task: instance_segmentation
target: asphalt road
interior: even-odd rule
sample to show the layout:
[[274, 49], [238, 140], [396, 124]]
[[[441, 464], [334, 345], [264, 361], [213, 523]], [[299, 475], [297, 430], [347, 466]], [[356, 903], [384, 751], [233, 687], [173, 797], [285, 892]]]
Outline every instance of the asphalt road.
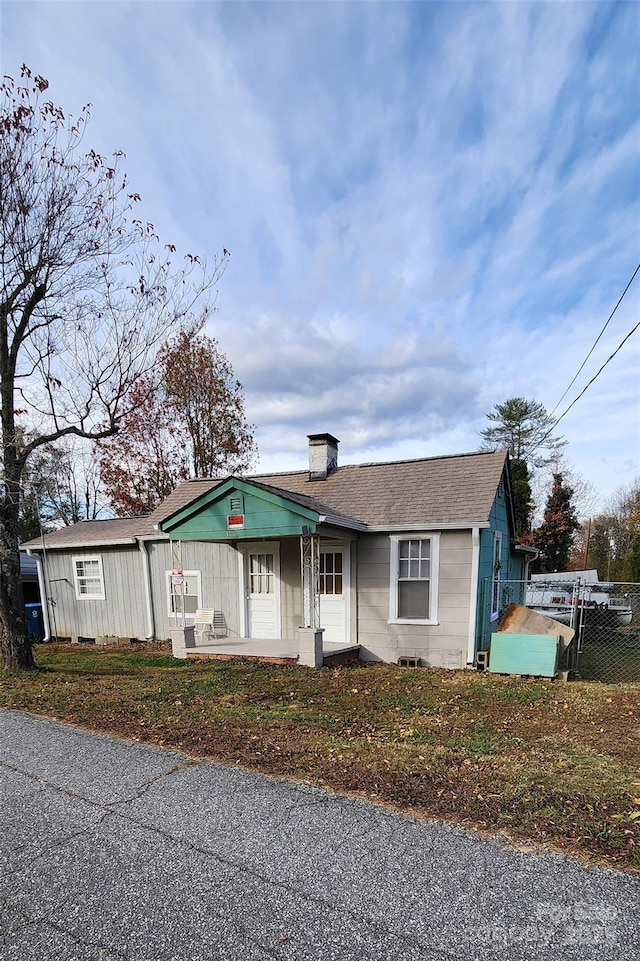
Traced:
[[640, 956], [640, 877], [594, 868], [555, 855], [524, 853], [447, 826], [393, 814], [374, 805], [209, 762], [193, 761], [184, 755], [88, 733], [16, 712], [0, 713], [1, 868], [0, 955], [1, 960], [138, 961], [253, 961], [259, 959], [314, 959], [320, 961], [522, 959], [637, 960]]

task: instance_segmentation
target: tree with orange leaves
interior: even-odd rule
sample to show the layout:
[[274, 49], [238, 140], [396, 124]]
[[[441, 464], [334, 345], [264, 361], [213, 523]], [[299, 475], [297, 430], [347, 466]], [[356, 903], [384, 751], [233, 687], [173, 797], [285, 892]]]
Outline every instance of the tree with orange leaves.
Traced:
[[246, 423], [243, 391], [230, 363], [215, 340], [204, 335], [194, 336], [184, 329], [159, 351], [157, 375], [143, 378], [132, 388], [130, 400], [131, 413], [125, 418], [116, 436], [95, 446], [102, 482], [114, 511], [118, 516], [128, 516], [152, 511], [180, 481], [192, 477], [215, 477], [248, 469], [255, 453], [252, 427]]

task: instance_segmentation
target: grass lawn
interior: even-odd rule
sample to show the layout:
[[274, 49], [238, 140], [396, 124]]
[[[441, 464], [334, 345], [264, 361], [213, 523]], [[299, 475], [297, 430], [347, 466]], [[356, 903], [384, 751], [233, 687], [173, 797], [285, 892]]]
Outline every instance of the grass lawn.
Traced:
[[550, 682], [474, 673], [375, 665], [318, 670], [243, 662], [186, 662], [173, 660], [164, 649], [81, 649], [54, 645], [38, 647], [36, 671], [0, 674], [0, 705], [41, 714], [86, 727], [275, 775], [308, 781], [334, 790], [358, 794], [407, 813], [446, 820], [504, 837], [521, 846], [541, 844], [611, 866], [640, 870], [640, 686]]
[[578, 669], [581, 678], [586, 680], [595, 679], [609, 683], [624, 682], [636, 682], [640, 680], [640, 633], [637, 628], [630, 628], [609, 632], [601, 630], [586, 631], [582, 651], [579, 656]]

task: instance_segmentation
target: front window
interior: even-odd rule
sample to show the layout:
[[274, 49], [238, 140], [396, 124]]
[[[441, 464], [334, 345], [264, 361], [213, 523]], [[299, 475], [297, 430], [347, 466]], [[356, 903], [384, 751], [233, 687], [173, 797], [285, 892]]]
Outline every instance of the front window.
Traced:
[[401, 623], [437, 623], [437, 571], [439, 542], [437, 535], [418, 537], [392, 537], [391, 542], [391, 569], [392, 579], [390, 595], [390, 621]]
[[202, 606], [201, 597], [201, 573], [197, 571], [185, 571], [180, 575], [167, 571], [166, 575], [167, 581], [168, 613], [171, 618], [184, 615], [191, 616]]
[[73, 561], [76, 596], [78, 600], [92, 599], [97, 600], [105, 600], [105, 594], [102, 561], [100, 556], [88, 556], [86, 557], [74, 557]]

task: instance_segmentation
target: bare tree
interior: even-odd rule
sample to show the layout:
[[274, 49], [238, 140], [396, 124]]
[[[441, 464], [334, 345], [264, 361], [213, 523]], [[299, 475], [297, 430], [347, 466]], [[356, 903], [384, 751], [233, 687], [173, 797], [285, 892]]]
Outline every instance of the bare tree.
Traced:
[[82, 144], [90, 107], [86, 106], [75, 120], [44, 97], [49, 83], [23, 66], [20, 83], [7, 76], [0, 87], [0, 389], [2, 405], [2, 480], [0, 484], [0, 598], [1, 644], [5, 668], [24, 668], [33, 665], [33, 653], [26, 634], [19, 569], [18, 524], [23, 475], [30, 456], [45, 445], [69, 436], [94, 439], [113, 435], [126, 412], [130, 389], [138, 378], [153, 367], [156, 350], [170, 331], [184, 325], [196, 333], [206, 321], [216, 285], [226, 263], [224, 255], [209, 266], [189, 254], [181, 267], [175, 263], [175, 246], [161, 244], [152, 224], [132, 216], [140, 195], [130, 191], [121, 169], [121, 152], [109, 160]]
[[106, 505], [101, 487], [98, 467], [87, 446], [87, 442], [75, 437], [69, 437], [36, 450], [27, 464], [27, 473], [38, 496], [41, 514], [53, 528], [70, 525], [85, 519], [96, 519]]
[[[97, 466], [79, 447], [80, 443], [76, 437], [71, 440], [66, 440], [41, 446], [32, 453], [22, 473], [19, 519], [19, 541], [26, 541], [62, 526], [66, 526], [84, 519], [96, 519], [102, 507]], [[24, 437], [22, 444], [28, 443], [29, 439]]]

